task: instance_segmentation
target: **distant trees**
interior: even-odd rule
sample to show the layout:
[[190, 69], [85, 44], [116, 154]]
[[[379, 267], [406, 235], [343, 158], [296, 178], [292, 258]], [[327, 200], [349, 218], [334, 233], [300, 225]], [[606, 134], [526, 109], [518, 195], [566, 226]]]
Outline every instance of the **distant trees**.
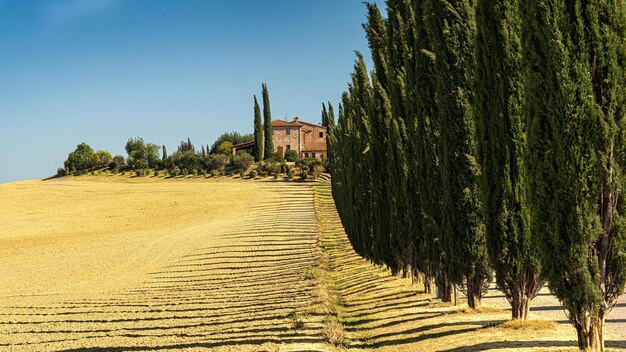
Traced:
[[[233, 145], [251, 141], [256, 137], [252, 134], [241, 134], [237, 132], [227, 132], [220, 135], [212, 145], [210, 149], [210, 154], [215, 154], [220, 153], [218, 149], [221, 144], [226, 141], [230, 142]], [[230, 149], [228, 153], [230, 156]]]
[[264, 82], [262, 85], [263, 110], [264, 126], [264, 158], [270, 157], [274, 152], [272, 128], [271, 123], [272, 120], [271, 117], [269, 94], [267, 86]]
[[85, 143], [78, 144], [76, 150], [69, 154], [67, 159], [64, 163], [65, 168], [69, 174], [73, 174], [79, 171], [88, 170], [95, 167], [96, 163], [95, 154], [93, 150], [90, 146]]
[[263, 133], [263, 126], [261, 118], [261, 113], [259, 105], [255, 94], [254, 96], [254, 140], [255, 144], [254, 151], [254, 158], [256, 162], [263, 160], [263, 140], [264, 142]]
[[130, 167], [142, 169], [143, 168], [152, 168], [156, 167], [159, 160], [158, 151], [158, 146], [151, 143], [145, 143], [142, 138], [130, 138], [126, 144], [125, 149], [128, 155], [127, 163]]
[[220, 144], [217, 149], [219, 155], [220, 154], [227, 155], [231, 155], [232, 153], [232, 149], [233, 143], [229, 141], [225, 141], [221, 143]]

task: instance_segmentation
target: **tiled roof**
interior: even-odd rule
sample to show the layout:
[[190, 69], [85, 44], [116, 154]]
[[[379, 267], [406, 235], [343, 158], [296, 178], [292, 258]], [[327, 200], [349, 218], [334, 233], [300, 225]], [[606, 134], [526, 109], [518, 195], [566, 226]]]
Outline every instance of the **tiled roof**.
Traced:
[[273, 128], [274, 127], [291, 127], [298, 128], [302, 126], [303, 124], [300, 122], [291, 121], [277, 120], [273, 120], [271, 124]]

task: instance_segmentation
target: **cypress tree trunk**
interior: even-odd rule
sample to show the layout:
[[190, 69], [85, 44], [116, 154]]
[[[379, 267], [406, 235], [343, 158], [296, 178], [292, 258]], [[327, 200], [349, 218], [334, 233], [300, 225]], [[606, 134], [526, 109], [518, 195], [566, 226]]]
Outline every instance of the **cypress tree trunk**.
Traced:
[[264, 150], [263, 157], [267, 159], [272, 156], [274, 152], [273, 139], [272, 129], [271, 122], [271, 116], [269, 96], [268, 90], [266, 84], [262, 84], [263, 107], [264, 129]]
[[263, 148], [263, 126], [261, 118], [261, 113], [259, 105], [255, 94], [254, 99], [254, 139], [255, 143], [254, 152], [255, 161], [258, 162], [263, 160], [263, 153], [264, 149]]

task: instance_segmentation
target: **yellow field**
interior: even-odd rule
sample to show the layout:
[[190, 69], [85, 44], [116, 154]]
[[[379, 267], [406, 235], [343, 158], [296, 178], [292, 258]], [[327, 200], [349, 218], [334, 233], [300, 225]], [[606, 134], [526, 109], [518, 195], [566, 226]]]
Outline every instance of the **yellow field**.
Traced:
[[[498, 325], [509, 318], [506, 302], [494, 288], [484, 303], [491, 308], [479, 313], [440, 304], [407, 279], [398, 278], [358, 257], [351, 249], [332, 202], [329, 184], [240, 180], [222, 177], [216, 179], [192, 178], [169, 180], [159, 177], [86, 176], [45, 181], [27, 181], [0, 185], [0, 351], [130, 351], [169, 350], [266, 351], [327, 350], [441, 351], [567, 350], [575, 346], [575, 334], [555, 299], [546, 291], [533, 303], [531, 318], [545, 320], [525, 326]], [[606, 331], [607, 348], [626, 349], [626, 301], [624, 297], [609, 318]]]
[[290, 348], [315, 348], [321, 341], [318, 326], [296, 331], [292, 328], [294, 311], [310, 300], [310, 283], [301, 278], [313, 257], [317, 234], [312, 192], [309, 186], [288, 186], [257, 182], [168, 182], [134, 183], [70, 181], [63, 179], [48, 181], [31, 181], [0, 185], [0, 271], [0, 351], [19, 351], [79, 350], [90, 347], [89, 351], [143, 350], [146, 346], [162, 350], [184, 348], [227, 350], [248, 350]]

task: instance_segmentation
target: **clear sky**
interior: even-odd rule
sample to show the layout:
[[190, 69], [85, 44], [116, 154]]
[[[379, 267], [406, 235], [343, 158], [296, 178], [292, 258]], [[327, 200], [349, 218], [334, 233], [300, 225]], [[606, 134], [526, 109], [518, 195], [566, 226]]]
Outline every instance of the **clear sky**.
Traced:
[[260, 95], [262, 81], [268, 83], [273, 119], [297, 116], [306, 121], [320, 122], [321, 101], [338, 102], [352, 71], [355, 50], [360, 50], [368, 57], [367, 43], [361, 25], [365, 20], [365, 7], [361, 0], [184, 0], [0, 0], [0, 182], [46, 177], [53, 174], [78, 143], [86, 142], [96, 150], [102, 149], [124, 155], [124, 144], [129, 137], [140, 137], [149, 142], [166, 145], [171, 151], [187, 136], [196, 144], [210, 144], [225, 131], [252, 132], [253, 94]]

